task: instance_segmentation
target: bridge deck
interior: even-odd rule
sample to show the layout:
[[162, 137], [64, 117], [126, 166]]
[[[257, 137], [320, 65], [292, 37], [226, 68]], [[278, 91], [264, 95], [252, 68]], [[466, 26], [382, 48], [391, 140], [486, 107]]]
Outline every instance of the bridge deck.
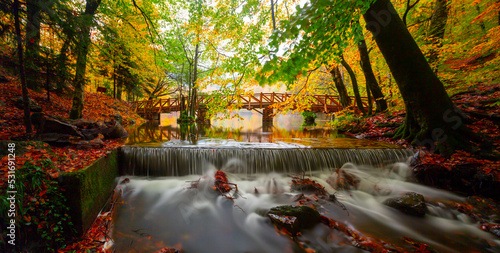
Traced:
[[[281, 93], [259, 93], [257, 94], [245, 96], [241, 95], [236, 98], [231, 100], [229, 104], [237, 104], [240, 109], [246, 109], [250, 110], [257, 109], [263, 109], [278, 103], [282, 103], [292, 98], [295, 94]], [[137, 113], [144, 116], [161, 113], [167, 113], [176, 111], [180, 111], [180, 105], [179, 98], [165, 98], [167, 99], [147, 100], [132, 102]], [[339, 96], [335, 95], [305, 95], [308, 100], [312, 103], [310, 109], [311, 111], [316, 112], [332, 113], [342, 110], [343, 108], [339, 101]], [[199, 95], [196, 107], [198, 110], [200, 106], [208, 103], [210, 98], [209, 96]], [[368, 99], [363, 96], [362, 101], [364, 106], [368, 107]], [[354, 96], [350, 96], [351, 101], [355, 100]]]

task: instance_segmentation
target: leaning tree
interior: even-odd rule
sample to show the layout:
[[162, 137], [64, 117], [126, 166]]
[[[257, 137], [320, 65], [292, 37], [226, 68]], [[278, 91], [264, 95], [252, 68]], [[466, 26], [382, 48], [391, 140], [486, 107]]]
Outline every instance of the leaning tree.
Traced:
[[[407, 139], [418, 145], [428, 146], [439, 153], [450, 154], [457, 149], [471, 150], [473, 146], [471, 142], [479, 142], [479, 138], [466, 127], [463, 114], [457, 109], [446, 92], [443, 84], [434, 73], [418, 46], [389, 0], [368, 1], [364, 0], [347, 1], [341, 0], [314, 0], [304, 5], [297, 7], [297, 11], [290, 19], [283, 22], [270, 38], [270, 52], [275, 52], [265, 64], [259, 77], [261, 81], [273, 81], [284, 80], [292, 82], [300, 74], [317, 65], [334, 60], [340, 62], [343, 51], [352, 40], [360, 41], [361, 28], [357, 23], [362, 15], [366, 24], [366, 28], [371, 32], [391, 71], [402, 95], [406, 108], [406, 116], [405, 123], [395, 132], [395, 137]], [[282, 46], [287, 44], [292, 44], [291, 48]], [[284, 51], [283, 55], [277, 53]]]

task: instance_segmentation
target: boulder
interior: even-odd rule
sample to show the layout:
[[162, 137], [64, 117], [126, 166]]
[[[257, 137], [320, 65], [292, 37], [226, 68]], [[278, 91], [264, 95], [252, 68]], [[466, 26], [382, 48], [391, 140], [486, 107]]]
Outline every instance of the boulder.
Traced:
[[84, 137], [77, 127], [71, 124], [58, 120], [54, 118], [47, 117], [41, 113], [34, 113], [31, 117], [33, 125], [34, 125], [37, 131], [37, 134], [52, 133], [64, 134], [82, 138]]
[[82, 118], [74, 120], [68, 122], [80, 129], [94, 129], [103, 126], [101, 122], [101, 125], [100, 123], [93, 120], [85, 119]]
[[327, 183], [337, 190], [353, 190], [358, 189], [361, 179], [355, 175], [346, 171], [342, 169], [338, 169], [333, 173], [337, 175], [333, 175], [331, 176], [326, 180]]
[[[42, 110], [41, 106], [35, 101], [30, 98], [29, 101], [29, 105], [31, 113], [32, 112], [41, 112]], [[23, 98], [24, 97], [20, 96], [16, 98], [13, 98], [14, 106], [19, 109], [24, 110], [24, 105]]]
[[102, 132], [105, 138], [108, 139], [115, 139], [124, 138], [128, 137], [128, 133], [119, 122], [116, 121], [112, 126], [106, 129]]
[[43, 134], [38, 134], [34, 136], [34, 139], [40, 141], [47, 143], [53, 146], [61, 146], [70, 145], [73, 141], [71, 140], [75, 138], [75, 137], [71, 135], [66, 134], [54, 133], [41, 133]]
[[272, 208], [268, 211], [267, 216], [270, 218], [274, 225], [281, 229], [285, 229], [293, 235], [295, 235], [302, 230], [311, 228], [315, 226], [321, 222], [321, 216], [319, 212], [310, 207], [306, 206], [280, 206]]
[[412, 192], [409, 192], [400, 197], [392, 198], [385, 200], [384, 204], [388, 206], [396, 209], [404, 213], [409, 215], [421, 217], [425, 216], [426, 210], [427, 212], [427, 207], [425, 203], [424, 196], [420, 194]]
[[450, 172], [446, 167], [436, 164], [421, 164], [413, 167], [413, 175], [418, 183], [441, 188], [448, 188], [452, 174]]
[[123, 124], [123, 119], [121, 115], [119, 113], [115, 113], [113, 116], [113, 117], [115, 121], [121, 123], [119, 124]]
[[90, 140], [84, 140], [72, 141], [71, 144], [77, 149], [86, 149], [101, 148], [105, 145], [101, 138], [95, 138], [95, 139], [88, 141]]

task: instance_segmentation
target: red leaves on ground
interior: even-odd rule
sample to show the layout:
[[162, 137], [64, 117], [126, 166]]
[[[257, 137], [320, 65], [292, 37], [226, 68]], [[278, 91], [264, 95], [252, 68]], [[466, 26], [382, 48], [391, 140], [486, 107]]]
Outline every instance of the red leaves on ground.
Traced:
[[111, 222], [111, 212], [105, 212], [107, 213], [100, 214], [92, 226], [79, 241], [60, 250], [58, 250], [58, 253], [71, 252], [85, 252], [88, 250], [95, 250], [92, 252], [112, 252], [108, 249], [104, 248], [106, 242], [111, 240], [108, 235], [109, 231], [109, 227]]
[[[22, 95], [20, 82], [16, 81], [9, 82], [0, 84], [0, 115], [3, 115], [0, 119], [0, 140], [5, 140], [24, 135], [25, 132], [23, 119], [24, 115], [23, 109], [19, 109], [14, 106], [14, 100]], [[124, 121], [134, 120], [138, 122], [144, 121], [138, 115], [132, 112], [131, 106], [128, 102], [117, 100], [106, 95], [99, 93], [85, 92], [85, 103], [83, 111], [83, 118], [97, 121], [107, 119], [118, 113], [123, 116]], [[45, 114], [55, 117], [68, 118], [72, 103], [72, 98], [70, 94], [63, 94], [60, 96], [54, 93], [50, 93], [50, 101], [47, 100], [46, 92], [42, 90], [39, 92], [29, 90], [29, 97], [39, 104]]]

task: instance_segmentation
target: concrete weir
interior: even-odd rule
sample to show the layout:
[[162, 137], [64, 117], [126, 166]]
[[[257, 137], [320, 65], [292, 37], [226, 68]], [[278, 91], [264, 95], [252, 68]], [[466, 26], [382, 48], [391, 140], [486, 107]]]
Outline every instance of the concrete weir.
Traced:
[[118, 175], [118, 151], [117, 149], [100, 158], [85, 169], [74, 172], [66, 173], [61, 174], [59, 178], [59, 184], [65, 190], [63, 193], [68, 202], [71, 217], [78, 235], [85, 233], [90, 227], [99, 213], [106, 203], [110, 196], [116, 184], [115, 179]]

